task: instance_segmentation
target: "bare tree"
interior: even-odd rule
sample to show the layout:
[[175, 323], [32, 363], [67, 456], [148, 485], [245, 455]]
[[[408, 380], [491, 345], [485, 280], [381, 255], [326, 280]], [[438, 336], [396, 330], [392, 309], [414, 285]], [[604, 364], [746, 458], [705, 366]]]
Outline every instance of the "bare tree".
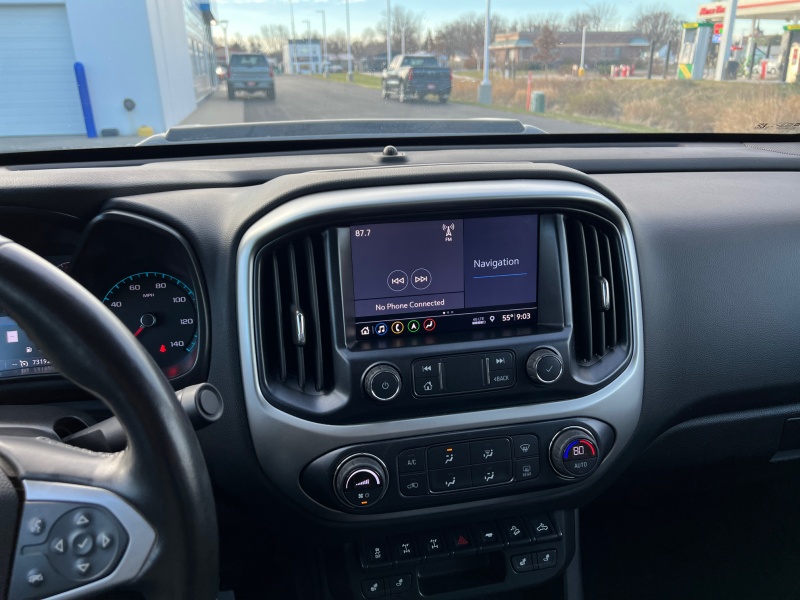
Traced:
[[[458, 53], [475, 58], [482, 57], [484, 42], [484, 15], [469, 13], [461, 16], [452, 21], [442, 24], [436, 32], [435, 37], [435, 51], [451, 56]], [[498, 34], [509, 31], [509, 22], [499, 14], [492, 14], [490, 24], [492, 39]]]
[[[391, 44], [393, 53], [400, 51], [402, 46], [402, 38], [405, 34], [405, 41], [406, 51], [410, 53], [419, 50], [422, 44], [423, 32], [423, 20], [424, 14], [412, 11], [400, 5], [395, 4], [392, 8], [391, 15], [391, 29], [392, 37]], [[375, 29], [377, 33], [385, 42], [386, 38], [386, 19], [384, 10], [382, 19], [376, 24]]]
[[563, 15], [556, 12], [547, 13], [533, 14], [522, 17], [519, 17], [512, 22], [510, 27], [511, 31], [531, 32], [541, 30], [547, 27], [554, 31], [558, 31], [564, 29], [564, 24]]
[[681, 32], [682, 19], [676, 14], [670, 10], [664, 9], [657, 5], [646, 8], [640, 7], [633, 21], [633, 28], [638, 32], [642, 33], [645, 38], [652, 42], [657, 50], [661, 48], [668, 42], [673, 42], [680, 38]]
[[619, 23], [619, 15], [617, 6], [612, 3], [604, 2], [598, 2], [588, 6], [587, 14], [589, 19], [588, 28], [594, 31], [601, 31], [615, 28]]
[[266, 25], [261, 27], [261, 35], [263, 47], [265, 52], [270, 55], [276, 55], [281, 54], [290, 37], [289, 29], [284, 25], [276, 24]]
[[590, 17], [587, 11], [575, 11], [566, 19], [566, 31], [575, 31], [579, 32], [582, 31], [584, 27], [589, 27], [590, 23]]

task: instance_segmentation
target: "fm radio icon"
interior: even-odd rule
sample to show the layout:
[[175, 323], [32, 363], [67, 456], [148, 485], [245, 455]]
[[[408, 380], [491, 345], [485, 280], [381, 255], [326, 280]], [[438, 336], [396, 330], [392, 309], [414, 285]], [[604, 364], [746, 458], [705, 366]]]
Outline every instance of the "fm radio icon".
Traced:
[[445, 242], [452, 242], [452, 234], [455, 229], [455, 223], [448, 224], [450, 225], [444, 224], [442, 225], [442, 229], [445, 233]]

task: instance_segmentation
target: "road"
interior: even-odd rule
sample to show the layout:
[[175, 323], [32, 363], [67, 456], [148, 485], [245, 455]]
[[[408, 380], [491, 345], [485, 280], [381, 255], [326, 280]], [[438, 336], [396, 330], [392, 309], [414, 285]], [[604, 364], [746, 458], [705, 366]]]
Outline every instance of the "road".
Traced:
[[516, 119], [550, 133], [597, 133], [618, 132], [614, 129], [576, 123], [538, 116], [500, 111], [477, 106], [456, 103], [440, 104], [435, 99], [431, 101], [424, 100], [401, 104], [396, 99], [382, 100], [380, 91], [352, 84], [329, 81], [306, 76], [278, 76], [276, 80], [276, 101], [270, 101], [260, 96], [238, 98], [229, 101], [224, 88], [209, 96], [194, 113], [184, 120], [182, 124], [214, 124], [271, 121], [362, 118], [382, 119], [401, 118], [436, 119], [499, 118]]

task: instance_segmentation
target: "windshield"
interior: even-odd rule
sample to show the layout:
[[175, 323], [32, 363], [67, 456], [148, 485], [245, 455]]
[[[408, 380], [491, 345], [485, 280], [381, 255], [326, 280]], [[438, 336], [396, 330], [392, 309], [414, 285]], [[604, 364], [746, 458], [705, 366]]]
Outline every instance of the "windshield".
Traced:
[[[414, 126], [415, 135], [429, 122], [432, 136], [446, 133], [450, 123], [468, 133], [470, 119], [512, 119], [530, 127], [520, 131], [556, 134], [613, 133], [799, 133], [800, 125], [800, 1], [749, 0], [745, 3], [684, 0], [661, 2], [546, 0], [534, 3], [510, 0], [429, 3], [422, 0], [222, 0], [199, 2], [195, 0], [87, 2], [79, 0], [58, 0], [48, 3], [0, 3], [0, 77], [0, 152], [174, 142], [165, 132], [187, 126], [210, 129], [200, 136], [206, 141], [241, 136], [335, 136], [330, 126], [315, 129], [315, 121], [344, 122], [342, 133], [369, 135], [367, 124], [349, 131], [346, 120], [367, 119], [389, 133], [402, 134], [409, 120], [425, 120]], [[261, 123], [294, 123], [281, 129], [218, 126]], [[492, 129], [486, 120], [479, 133]]]

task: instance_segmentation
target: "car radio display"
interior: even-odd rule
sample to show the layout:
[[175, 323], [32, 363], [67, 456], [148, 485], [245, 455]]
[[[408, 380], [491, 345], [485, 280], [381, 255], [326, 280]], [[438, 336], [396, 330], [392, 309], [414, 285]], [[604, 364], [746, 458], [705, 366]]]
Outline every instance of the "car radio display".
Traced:
[[537, 319], [538, 215], [515, 216], [457, 219], [355, 226], [350, 228], [356, 333], [359, 340], [413, 336], [535, 324]]

